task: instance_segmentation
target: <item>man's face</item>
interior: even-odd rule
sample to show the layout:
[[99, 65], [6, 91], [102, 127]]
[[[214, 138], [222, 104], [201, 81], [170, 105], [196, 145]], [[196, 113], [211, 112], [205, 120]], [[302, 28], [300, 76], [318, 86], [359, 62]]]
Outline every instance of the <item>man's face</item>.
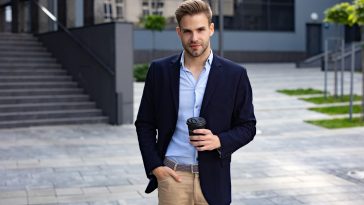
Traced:
[[209, 24], [208, 19], [205, 14], [201, 13], [200, 14], [190, 15], [186, 15], [181, 19], [179, 27], [175, 28], [181, 40], [184, 50], [192, 57], [198, 57], [206, 52], [210, 52], [210, 38], [213, 34], [214, 30], [214, 23]]

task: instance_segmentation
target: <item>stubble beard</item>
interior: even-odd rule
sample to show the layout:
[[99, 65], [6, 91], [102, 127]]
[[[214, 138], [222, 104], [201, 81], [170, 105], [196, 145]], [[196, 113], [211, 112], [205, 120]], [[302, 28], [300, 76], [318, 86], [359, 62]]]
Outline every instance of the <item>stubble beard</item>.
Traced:
[[193, 57], [197, 57], [195, 58], [199, 57], [205, 53], [208, 47], [208, 43], [203, 43], [205, 44], [202, 44], [201, 52], [200, 50], [195, 50], [191, 49], [188, 45], [184, 45], [184, 48], [186, 52], [187, 52], [189, 56]]

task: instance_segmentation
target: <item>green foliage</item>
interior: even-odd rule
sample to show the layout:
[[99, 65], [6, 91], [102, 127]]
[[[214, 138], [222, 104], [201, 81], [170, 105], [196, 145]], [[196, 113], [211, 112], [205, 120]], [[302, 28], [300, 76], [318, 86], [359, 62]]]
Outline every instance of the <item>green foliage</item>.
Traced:
[[324, 22], [335, 23], [339, 24], [348, 25], [353, 26], [351, 25], [355, 24], [354, 17], [354, 6], [347, 2], [343, 2], [345, 3], [340, 3], [333, 6], [325, 10], [325, 15]]
[[[349, 112], [349, 106], [333, 106], [329, 107], [325, 107], [313, 108], [308, 109], [314, 111], [331, 115], [344, 114], [350, 113]], [[354, 105], [353, 108], [353, 113], [361, 113], [362, 109], [361, 105]]]
[[319, 94], [323, 94], [323, 91], [311, 88], [305, 88], [307, 89], [300, 88], [298, 89], [283, 89], [276, 91], [278, 92], [289, 95], [304, 95]]
[[[326, 100], [323, 96], [318, 97], [302, 98], [301, 99], [305, 101], [317, 104], [333, 103], [348, 102], [350, 101], [350, 96], [348, 95], [344, 95], [342, 99], [341, 97], [327, 96]], [[361, 100], [361, 96], [355, 95], [354, 96], [354, 101], [359, 101]]]
[[319, 126], [331, 129], [341, 128], [345, 128], [354, 127], [364, 126], [364, 121], [363, 121], [359, 118], [353, 118], [351, 121], [347, 118], [343, 118], [345, 119], [338, 119], [320, 120], [316, 120], [304, 121], [318, 126]]
[[148, 64], [138, 64], [134, 65], [134, 72], [133, 72], [135, 80], [138, 82], [143, 82], [145, 81], [149, 66]]
[[144, 28], [149, 30], [153, 30], [160, 31], [164, 30], [164, 29], [166, 25], [166, 20], [164, 16], [156, 15], [148, 15], [144, 17], [143, 22]]
[[353, 15], [349, 18], [351, 18], [351, 21], [358, 23], [360, 25], [364, 25], [364, 0], [354, 0], [353, 9]]

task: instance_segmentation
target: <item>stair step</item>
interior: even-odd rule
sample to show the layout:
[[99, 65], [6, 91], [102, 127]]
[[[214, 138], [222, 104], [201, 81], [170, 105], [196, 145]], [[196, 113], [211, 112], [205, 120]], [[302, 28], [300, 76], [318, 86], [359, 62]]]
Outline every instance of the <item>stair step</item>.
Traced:
[[56, 125], [63, 125], [84, 124], [89, 124], [104, 123], [102, 124], [108, 123], [108, 117], [100, 116], [96, 116], [94, 117], [79, 117], [67, 118], [47, 119], [26, 120], [8, 121], [4, 122], [0, 122], [0, 128], [4, 129], [5, 128], [12, 128], [25, 127], [35, 126]]
[[72, 79], [72, 77], [68, 75], [58, 75], [46, 76], [42, 75], [44, 76], [0, 76], [0, 82], [60, 82], [71, 81]]
[[4, 82], [6, 83], [1, 82], [0, 85], [0, 91], [3, 89], [18, 89], [37, 88], [78, 88], [78, 86], [77, 82], [71, 81], [67, 82]]
[[18, 33], [4, 32], [0, 32], [0, 38], [9, 38], [7, 37], [16, 38], [35, 38], [32, 34], [26, 33]]
[[0, 128], [10, 128], [31, 126], [52, 125], [77, 124], [86, 123], [107, 123], [110, 118], [102, 116], [102, 111], [96, 108], [96, 104], [90, 100], [89, 96], [83, 93], [83, 89], [79, 88], [77, 82], [73, 81], [71, 76], [67, 72], [47, 50], [37, 38], [30, 34], [22, 34], [0, 33]]
[[29, 67], [46, 66], [53, 67], [57, 66], [60, 67], [60, 65], [58, 63], [54, 62], [41, 62], [41, 61], [39, 62], [7, 62], [0, 62], [0, 67], [4, 68], [9, 67]]
[[83, 110], [70, 110], [50, 111], [44, 111], [24, 112], [0, 113], [0, 121], [9, 121], [24, 120], [39, 119], [60, 118], [82, 117], [86, 117], [101, 116], [102, 114], [101, 110], [97, 109], [85, 109]]
[[47, 49], [45, 47], [41, 46], [13, 46], [15, 47], [11, 46], [1, 46], [0, 51], [1, 49], [0, 53], [5, 53], [11, 51], [9, 52], [19, 51], [23, 52], [27, 51], [28, 52], [32, 52], [47, 51]]
[[33, 68], [21, 69], [14, 68], [12, 69], [6, 69], [0, 68], [0, 77], [3, 76], [46, 76], [63, 75], [67, 75], [67, 71], [63, 69], [40, 69]]
[[21, 112], [45, 111], [70, 110], [76, 110], [91, 109], [95, 109], [96, 107], [95, 103], [88, 101], [84, 102], [77, 102], [57, 103], [41, 103], [21, 104], [16, 104], [0, 105], [0, 113]]
[[18, 37], [14, 36], [16, 37], [12, 36], [4, 37], [0, 35], [0, 42], [5, 42], [5, 41], [9, 42], [13, 42], [17, 41], [18, 42], [22, 42], [35, 41], [39, 42], [39, 41], [36, 37], [32, 36], [24, 37]]
[[66, 102], [76, 102], [89, 101], [90, 99], [88, 95], [84, 94], [75, 94], [71, 95], [46, 95], [26, 96], [0, 96], [0, 104], [18, 104], [35, 103], [39, 103]]
[[42, 46], [43, 44], [39, 41], [36, 39], [33, 40], [29, 39], [25, 40], [13, 39], [1, 39], [0, 37], [0, 49], [3, 46], [19, 46], [17, 45], [24, 46]]
[[13, 56], [20, 57], [50, 57], [53, 55], [50, 53], [45, 51], [45, 50], [43, 51], [35, 51], [31, 52], [23, 51], [0, 51], [0, 57], [15, 57]]
[[64, 95], [77, 94], [81, 94], [83, 93], [83, 89], [79, 88], [47, 88], [43, 89], [36, 88], [32, 89], [14, 89], [0, 90], [0, 96], [21, 96], [40, 95]]
[[61, 65], [57, 63], [51, 64], [39, 64], [29, 63], [25, 64], [25, 63], [18, 65], [14, 65], [15, 63], [5, 65], [1, 65], [1, 62], [0, 65], [0, 70], [3, 69], [11, 69], [15, 70], [20, 69], [61, 69], [62, 67]]
[[55, 63], [58, 61], [54, 58], [49, 56], [50, 57], [22, 57], [16, 56], [18, 57], [0, 57], [0, 62], [5, 63]]

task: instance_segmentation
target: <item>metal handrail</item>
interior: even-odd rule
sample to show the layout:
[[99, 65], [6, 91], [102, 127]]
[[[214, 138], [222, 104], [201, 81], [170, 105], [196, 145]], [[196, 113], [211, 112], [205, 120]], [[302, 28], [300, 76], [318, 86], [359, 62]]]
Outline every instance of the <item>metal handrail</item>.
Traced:
[[[338, 54], [334, 54], [335, 58], [334, 56], [334, 60], [338, 60], [337, 61], [352, 55], [352, 48], [349, 47], [348, 49], [345, 49], [345, 52], [343, 56], [341, 53], [341, 52]], [[362, 42], [354, 42], [351, 44], [355, 44], [354, 49], [355, 47], [355, 52], [359, 51], [363, 48], [360, 47], [364, 45], [364, 41], [360, 41]], [[347, 50], [349, 51], [346, 51]]]
[[38, 0], [32, 0], [33, 3], [39, 7], [41, 11], [43, 11], [46, 15], [48, 17], [60, 27], [70, 38], [74, 41], [85, 51], [93, 58], [97, 61], [105, 71], [112, 76], [115, 76], [115, 72], [111, 70], [111, 68], [104, 63], [92, 50], [76, 37], [70, 32], [68, 28], [67, 28], [57, 20], [57, 17], [52, 14], [49, 10], [38, 2]]

